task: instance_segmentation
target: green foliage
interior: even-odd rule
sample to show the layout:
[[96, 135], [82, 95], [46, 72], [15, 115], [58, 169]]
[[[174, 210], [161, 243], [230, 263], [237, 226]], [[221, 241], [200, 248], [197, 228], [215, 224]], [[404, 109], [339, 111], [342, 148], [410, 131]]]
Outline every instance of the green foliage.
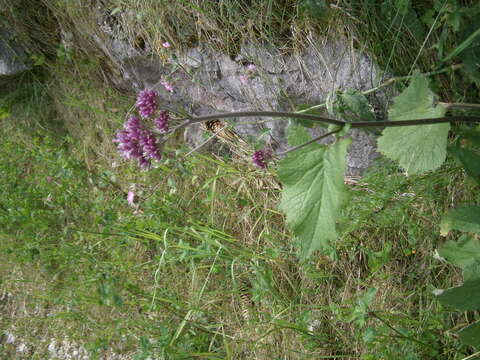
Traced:
[[[300, 264], [292, 251], [290, 234], [275, 207], [279, 188], [258, 185], [259, 171], [195, 155], [182, 160], [167, 149], [163, 165], [146, 173], [136, 173], [122, 162], [110, 168], [111, 124], [119, 118], [108, 111], [114, 92], [90, 95], [92, 88], [77, 89], [81, 69], [58, 91], [68, 95], [55, 100], [59, 113], [40, 111], [46, 118], [75, 113], [77, 107], [96, 110], [70, 119], [70, 125], [80, 123], [71, 133], [77, 138], [61, 138], [63, 128], [55, 127], [55, 133], [37, 132], [38, 127], [17, 121], [20, 113], [39, 120], [38, 104], [50, 99], [40, 96], [11, 96], [1, 98], [0, 115], [6, 125], [23, 132], [3, 131], [0, 149], [0, 190], [6, 195], [0, 202], [0, 281], [19, 297], [26, 293], [25, 312], [45, 308], [49, 316], [31, 316], [26, 320], [12, 318], [10, 324], [31, 334], [30, 321], [43, 324], [53, 337], [73, 334], [76, 341], [89, 344], [92, 359], [99, 359], [110, 349], [138, 359], [263, 358], [459, 359], [471, 354], [445, 327], [444, 309], [426, 289], [430, 287], [450, 287], [452, 270], [444, 266], [438, 275], [430, 256], [438, 238], [437, 225], [446, 204], [467, 200], [477, 205], [478, 197], [469, 183], [463, 184], [464, 175], [449, 159], [442, 168], [424, 175], [402, 176], [391, 162], [382, 157], [374, 169], [348, 192], [352, 201], [346, 202], [347, 189], [343, 184], [344, 161], [348, 138], [329, 146], [314, 144], [282, 160], [278, 174], [287, 180], [283, 185], [289, 197], [281, 200], [286, 213], [305, 257], [316, 249], [332, 251], [335, 239], [336, 261], [315, 255]], [[287, 50], [304, 44], [304, 30], [318, 19], [322, 20], [353, 21], [348, 27], [369, 26], [353, 33], [354, 45], [377, 53], [384, 47], [381, 62], [390, 73], [408, 74], [411, 68], [436, 69], [435, 59], [454, 53], [450, 60], [462, 60], [466, 69], [478, 71], [476, 55], [467, 60], [467, 54], [476, 48], [478, 37], [468, 40], [477, 29], [466, 29], [472, 9], [461, 9], [465, 1], [360, 0], [331, 3], [324, 1], [262, 1], [180, 2], [157, 1], [129, 2], [113, 0], [101, 2], [132, 39], [139, 36], [155, 46], [168, 39], [175, 46], [208, 41], [215, 47], [234, 51], [248, 39], [287, 39]], [[447, 243], [439, 254], [464, 269], [465, 286], [445, 291], [451, 304], [476, 287], [479, 264], [475, 257], [478, 240], [469, 236]], [[63, 26], [77, 35], [97, 21], [73, 2], [45, 0]], [[333, 113], [348, 120], [373, 120], [371, 108], [363, 95], [354, 89], [337, 94]], [[449, 151], [474, 179], [479, 175], [473, 134], [463, 136]], [[454, 101], [466, 101], [477, 90], [464, 87], [456, 75], [443, 76], [434, 85]], [[423, 91], [392, 107], [391, 121], [423, 100], [429, 117], [437, 114], [431, 92]], [[254, 312], [243, 318], [237, 314], [239, 292], [234, 285], [239, 276], [248, 279], [240, 297]], [[478, 346], [478, 321], [457, 333], [465, 344]], [[73, 68], [78, 63], [72, 51], [57, 46], [57, 61]], [[426, 145], [400, 147], [400, 129], [396, 128], [397, 150], [426, 153]], [[291, 144], [311, 140], [303, 129], [292, 127]], [[128, 206], [124, 195], [135, 184], [136, 208]], [[428, 159], [408, 174], [419, 173], [435, 168]], [[5, 345], [0, 348], [0, 357], [11, 358], [19, 354]], [[448, 129], [429, 133], [444, 145]], [[52, 60], [40, 53], [34, 60], [39, 68]], [[448, 229], [472, 229], [455, 218]], [[94, 99], [107, 100], [97, 108], [86, 99]], [[365, 36], [379, 39], [373, 43], [355, 41]], [[43, 344], [39, 344], [34, 356], [41, 356]], [[39, 95], [48, 87], [36, 86]], [[10, 321], [1, 316], [0, 327]], [[109, 144], [97, 141], [104, 135]], [[368, 289], [359, 299], [359, 289]], [[309, 25], [300, 27], [297, 18]], [[445, 320], [455, 322], [456, 315]]]
[[[412, 126], [397, 128], [392, 127], [385, 129], [378, 141], [378, 147], [381, 152], [391, 159], [399, 162], [400, 166], [410, 175], [422, 173], [436, 169], [442, 165], [446, 157], [447, 137], [451, 125], [447, 123], [422, 126]], [[394, 103], [389, 111], [389, 119], [393, 121], [399, 120], [422, 119], [441, 117], [445, 114], [446, 108], [440, 105], [435, 105], [434, 95], [428, 87], [428, 80], [424, 77], [416, 74], [407, 89], [394, 99]]]
[[473, 346], [477, 348], [480, 348], [480, 342], [479, 344], [480, 334], [480, 322], [476, 322], [476, 323], [470, 325], [464, 328], [458, 333], [461, 340], [465, 344]]
[[[475, 310], [480, 309], [480, 298], [478, 295], [480, 292], [480, 241], [473, 237], [463, 235], [457, 242], [449, 241], [439, 250], [439, 254], [444, 257], [447, 261], [463, 269], [464, 284], [460, 286], [447, 289], [438, 293], [438, 298], [440, 302], [454, 307], [462, 311]], [[441, 230], [445, 236], [451, 229], [480, 233], [480, 207], [470, 207], [468, 208], [458, 208], [451, 211], [442, 219]], [[465, 344], [480, 348], [480, 322], [476, 322], [462, 329], [459, 333], [460, 338]]]
[[480, 184], [480, 155], [476, 152], [467, 148], [463, 148], [457, 145], [458, 146], [454, 146], [448, 147], [448, 152], [453, 156], [460, 161], [461, 165], [464, 167], [467, 174], [471, 176], [476, 182]]
[[476, 233], [480, 235], [480, 207], [460, 207], [449, 211], [442, 219], [440, 226], [441, 230], [440, 231], [443, 236], [445, 236], [452, 230], [457, 230]]
[[325, 0], [301, 0], [299, 3], [299, 13], [308, 15], [318, 20], [324, 20], [330, 16], [331, 11], [328, 5]]
[[[347, 149], [351, 141], [350, 139], [342, 139], [329, 146], [313, 144], [307, 146], [290, 154], [279, 163], [278, 175], [284, 186], [280, 207], [287, 215], [287, 220], [300, 244], [301, 258], [309, 257], [315, 250], [321, 250], [325, 252], [332, 252], [332, 242], [336, 240], [338, 236], [336, 222], [348, 196], [347, 189], [343, 182], [343, 176], [345, 169], [345, 158]], [[289, 144], [293, 146], [308, 141], [310, 137], [304, 128], [297, 126], [289, 127]]]
[[[472, 81], [478, 86], [480, 83], [480, 72], [478, 68], [478, 63], [480, 59], [480, 52], [479, 48], [480, 44], [480, 31], [477, 25], [480, 18], [480, 5], [475, 8], [468, 9], [459, 9], [456, 13], [458, 14], [459, 20], [454, 28], [459, 34], [459, 44], [454, 48], [450, 52], [442, 61], [448, 61], [456, 57], [460, 58], [464, 66], [463, 70]], [[462, 16], [466, 18], [461, 27], [460, 25]]]
[[354, 321], [358, 327], [364, 327], [366, 323], [366, 319], [368, 316], [368, 310], [376, 294], [378, 289], [374, 288], [371, 288], [366, 291], [364, 295], [358, 299], [356, 305], [353, 309], [352, 314], [348, 317], [348, 321]]
[[385, 264], [389, 262], [391, 257], [390, 254], [392, 247], [392, 245], [389, 241], [382, 250], [376, 252], [374, 251], [369, 250], [368, 253], [368, 265], [371, 271], [375, 272], [379, 269]]
[[348, 89], [345, 91], [336, 91], [330, 95], [329, 100], [327, 100], [327, 109], [331, 115], [350, 122], [359, 121], [375, 121], [375, 115], [372, 107], [365, 96], [359, 91], [355, 89]]
[[476, 261], [476, 258], [480, 258], [480, 241], [474, 238], [467, 235], [463, 235], [458, 241], [453, 241], [451, 240], [445, 243], [439, 250], [439, 255], [446, 260], [451, 263], [463, 269], [472, 264]]
[[477, 30], [470, 34], [469, 34], [467, 38], [461, 42], [461, 44], [456, 47], [443, 61], [447, 61], [456, 56], [457, 56], [473, 45], [477, 39], [480, 35], [480, 29], [477, 29]]
[[453, 306], [458, 309], [462, 311], [475, 310], [480, 308], [480, 298], [477, 296], [480, 291], [480, 277], [475, 280], [467, 281], [461, 286], [452, 288], [446, 290], [438, 296], [439, 301], [445, 304]]
[[480, 185], [480, 136], [479, 127], [460, 132], [459, 138], [454, 145], [448, 147], [448, 152], [459, 161], [464, 168], [468, 175], [472, 177]]
[[[305, 126], [303, 127], [312, 128], [318, 126], [326, 127], [326, 125], [322, 123], [304, 119], [295, 119], [293, 118], [289, 120], [291, 124]], [[312, 105], [308, 104], [300, 104], [296, 106], [297, 111], [302, 113], [311, 115], [322, 116], [323, 114], [324, 113], [320, 110], [316, 109], [310, 109]]]

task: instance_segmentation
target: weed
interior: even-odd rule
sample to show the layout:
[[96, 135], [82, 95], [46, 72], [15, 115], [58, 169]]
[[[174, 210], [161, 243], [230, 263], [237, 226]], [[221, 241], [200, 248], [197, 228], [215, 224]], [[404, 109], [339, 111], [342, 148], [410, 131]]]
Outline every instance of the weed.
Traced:
[[[465, 179], [465, 173], [450, 157], [437, 171], [405, 178], [391, 162], [383, 158], [352, 190], [354, 197], [345, 211], [344, 236], [337, 242], [337, 260], [321, 255], [299, 262], [283, 215], [276, 210], [280, 195], [276, 182], [245, 165], [197, 154], [181, 159], [187, 150], [166, 144], [163, 162], [146, 173], [119, 159], [112, 139], [134, 99], [114, 91], [100, 80], [101, 53], [89, 36], [96, 27], [96, 16], [79, 2], [43, 1], [62, 27], [75, 33], [79, 46], [71, 51], [59, 51], [60, 61], [47, 61], [48, 74], [27, 73], [15, 88], [2, 88], [1, 103], [2, 114], [0, 156], [0, 188], [5, 197], [0, 200], [0, 276], [2, 293], [9, 293], [8, 301], [0, 302], [0, 325], [13, 337], [2, 338], [1, 357], [41, 359], [57, 356], [53, 349], [99, 358], [121, 354], [126, 358], [295, 359], [343, 358], [382, 359], [460, 359], [472, 353], [451, 330], [466, 324], [464, 315], [452, 312], [434, 299], [432, 289], [450, 287], [462, 279], [457, 270], [432, 258], [433, 251], [445, 240], [438, 235], [438, 223], [445, 211], [464, 202], [479, 203], [477, 186]], [[168, 40], [174, 48], [205, 41], [233, 54], [242, 43], [255, 38], [294, 47], [302, 32], [316, 27], [333, 26], [333, 17], [347, 29], [357, 29], [358, 44], [377, 54], [378, 61], [393, 73], [408, 74], [413, 64], [427, 71], [441, 57], [457, 49], [456, 11], [437, 7], [440, 2], [386, 2], [381, 6], [371, 1], [347, 2], [334, 7], [322, 1], [289, 2], [259, 1], [181, 2], [111, 2], [98, 3], [126, 30], [130, 41], [140, 44], [139, 36], [154, 49]], [[472, 89], [462, 92], [463, 80], [453, 77], [452, 86], [445, 86], [446, 78], [439, 81], [446, 93], [463, 100], [476, 96]], [[128, 193], [135, 192], [134, 208], [129, 202]], [[461, 13], [460, 23], [468, 17]]]

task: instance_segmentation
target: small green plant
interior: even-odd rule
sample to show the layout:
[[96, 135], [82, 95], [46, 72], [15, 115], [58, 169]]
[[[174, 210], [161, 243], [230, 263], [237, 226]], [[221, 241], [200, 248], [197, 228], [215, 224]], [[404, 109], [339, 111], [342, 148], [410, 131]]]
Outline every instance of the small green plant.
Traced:
[[[444, 244], [439, 250], [439, 255], [450, 263], [461, 268], [463, 272], [463, 285], [437, 292], [439, 301], [462, 311], [480, 310], [479, 292], [480, 294], [480, 242], [478, 238], [480, 234], [480, 206], [463, 206], [451, 210], [443, 217], [440, 226], [440, 231], [443, 236], [447, 236], [453, 230], [465, 232], [456, 242], [451, 240]], [[456, 157], [474, 181], [480, 185], [480, 140], [480, 133], [477, 128], [463, 132], [454, 146], [448, 150]], [[459, 335], [462, 342], [480, 349], [480, 321], [478, 320], [460, 330]]]
[[[437, 104], [435, 94], [429, 89], [427, 77], [417, 74], [412, 77], [410, 85], [396, 98], [389, 111], [390, 121], [373, 121], [363, 94], [352, 92], [337, 95], [343, 105], [335, 110], [345, 112], [345, 108], [353, 108], [363, 116], [368, 115], [367, 121], [361, 122], [355, 121], [347, 122], [305, 114], [270, 112], [244, 112], [207, 116], [196, 118], [191, 117], [169, 131], [161, 131], [166, 135], [185, 127], [215, 118], [259, 115], [297, 118], [329, 123], [332, 131], [313, 140], [303, 126], [292, 123], [288, 131], [288, 139], [291, 149], [286, 152], [287, 156], [279, 162], [278, 171], [280, 181], [283, 183], [281, 209], [287, 214], [287, 221], [292, 228], [300, 248], [300, 258], [307, 258], [318, 249], [330, 254], [334, 253], [333, 243], [339, 236], [337, 225], [349, 195], [348, 189], [343, 182], [346, 155], [350, 140], [345, 134], [351, 128], [387, 127], [378, 139], [379, 151], [389, 158], [398, 162], [407, 175], [420, 174], [438, 169], [445, 162], [447, 151], [447, 139], [451, 127], [450, 123], [461, 122], [475, 123], [480, 121], [479, 117], [445, 117], [449, 104]], [[160, 154], [152, 134], [148, 135], [149, 143], [141, 137], [142, 125], [137, 121], [135, 126], [131, 126], [132, 118], [125, 125], [125, 129], [118, 134], [119, 149], [127, 159], [131, 157], [139, 157], [141, 165], [152, 157], [150, 148], [154, 150], [155, 158], [160, 159]], [[143, 95], [147, 90], [140, 94], [137, 103], [142, 117], [147, 117], [156, 110], [155, 93], [148, 100], [143, 100]], [[252, 160], [258, 167], [265, 168], [269, 150], [254, 152]], [[334, 134], [337, 140], [330, 146], [316, 144], [315, 140]], [[476, 163], [476, 154], [469, 152], [469, 162]], [[458, 150], [464, 160], [466, 150]], [[148, 107], [148, 114], [144, 114], [143, 106]]]

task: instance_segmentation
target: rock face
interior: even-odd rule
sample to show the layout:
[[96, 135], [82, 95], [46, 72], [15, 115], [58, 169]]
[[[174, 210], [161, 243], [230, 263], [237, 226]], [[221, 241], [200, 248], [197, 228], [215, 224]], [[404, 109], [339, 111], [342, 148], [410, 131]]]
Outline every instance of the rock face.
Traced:
[[[163, 49], [162, 57], [149, 55], [148, 49], [144, 51], [135, 49], [118, 39], [111, 39], [110, 44], [100, 43], [122, 70], [123, 79], [136, 91], [146, 88], [155, 88], [161, 97], [160, 106], [172, 109], [181, 109], [197, 116], [224, 112], [254, 110], [283, 111], [295, 111], [299, 104], [319, 104], [325, 102], [328, 94], [335, 90], [353, 88], [360, 90], [366, 90], [372, 88], [378, 76], [378, 70], [368, 57], [342, 42], [326, 41], [313, 41], [300, 53], [283, 54], [279, 49], [269, 46], [245, 45], [235, 58], [215, 51], [207, 46], [199, 46], [182, 53], [170, 48]], [[269, 118], [244, 118], [230, 121], [239, 135], [245, 138], [257, 140], [261, 139], [277, 153], [288, 148], [284, 131], [289, 121]], [[347, 162], [347, 175], [360, 175], [371, 163], [377, 155], [375, 140], [372, 136], [358, 130], [351, 130], [353, 143], [350, 147]], [[194, 126], [185, 131], [186, 142], [193, 146], [197, 146], [205, 140], [200, 127]], [[169, 92], [161, 85], [162, 80], [173, 84], [175, 91]], [[318, 134], [325, 130], [317, 127], [312, 130], [312, 134]], [[381, 99], [376, 102], [386, 104]]]
[[22, 72], [30, 68], [25, 64], [26, 57], [25, 52], [22, 48], [15, 44], [14, 35], [0, 28], [0, 76], [12, 76]]

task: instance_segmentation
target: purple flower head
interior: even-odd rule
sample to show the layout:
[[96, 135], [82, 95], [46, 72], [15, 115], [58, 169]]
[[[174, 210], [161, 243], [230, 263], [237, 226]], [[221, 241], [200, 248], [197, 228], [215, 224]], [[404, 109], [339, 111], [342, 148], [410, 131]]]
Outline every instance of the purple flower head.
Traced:
[[[118, 131], [113, 142], [117, 143], [117, 148], [121, 155], [126, 159], [136, 159], [140, 167], [145, 169], [151, 167], [151, 160], [161, 160], [161, 152], [157, 145], [157, 140], [155, 134], [148, 130], [142, 123], [138, 117], [132, 116], [125, 123], [122, 130]], [[165, 117], [164, 111], [160, 112], [161, 117]]]
[[143, 125], [138, 117], [132, 116], [125, 122], [124, 127], [125, 131], [127, 132], [129, 137], [138, 141], [139, 138], [141, 133], [144, 129]]
[[156, 142], [156, 138], [154, 134], [148, 130], [144, 130], [140, 139], [140, 145], [142, 146], [143, 150], [143, 157], [147, 159], [161, 160], [161, 153], [157, 146]]
[[256, 65], [254, 64], [250, 64], [247, 66], [247, 70], [251, 72], [255, 72], [256, 70]]
[[160, 83], [167, 91], [172, 92], [174, 91], [174, 87], [172, 83], [171, 83], [166, 80], [161, 80]]
[[138, 117], [132, 116], [125, 122], [123, 130], [118, 131], [116, 137], [113, 141], [118, 144], [117, 147], [118, 150], [125, 159], [131, 159], [133, 158], [138, 159], [142, 156], [143, 152], [140, 143], [140, 141], [142, 134], [145, 130]]
[[167, 41], [168, 42], [165, 42], [161, 45], [165, 48], [170, 48], [171, 46], [171, 44]]
[[136, 107], [137, 107], [142, 118], [147, 118], [156, 110], [157, 106], [156, 100], [157, 92], [153, 90], [146, 90], [141, 91], [138, 95], [136, 103]]
[[141, 156], [142, 152], [137, 139], [131, 137], [129, 132], [126, 130], [122, 130], [117, 133], [117, 137], [112, 141], [117, 143], [117, 149], [120, 153], [125, 159], [137, 158]]
[[266, 162], [272, 157], [272, 154], [270, 150], [259, 150], [255, 152], [254, 153], [252, 157], [252, 161], [254, 165], [264, 170], [267, 166]]
[[159, 113], [159, 117], [157, 117], [154, 121], [154, 123], [157, 128], [161, 133], [165, 133], [168, 132], [169, 128], [168, 126], [169, 116], [168, 112], [164, 110], [161, 110]]

